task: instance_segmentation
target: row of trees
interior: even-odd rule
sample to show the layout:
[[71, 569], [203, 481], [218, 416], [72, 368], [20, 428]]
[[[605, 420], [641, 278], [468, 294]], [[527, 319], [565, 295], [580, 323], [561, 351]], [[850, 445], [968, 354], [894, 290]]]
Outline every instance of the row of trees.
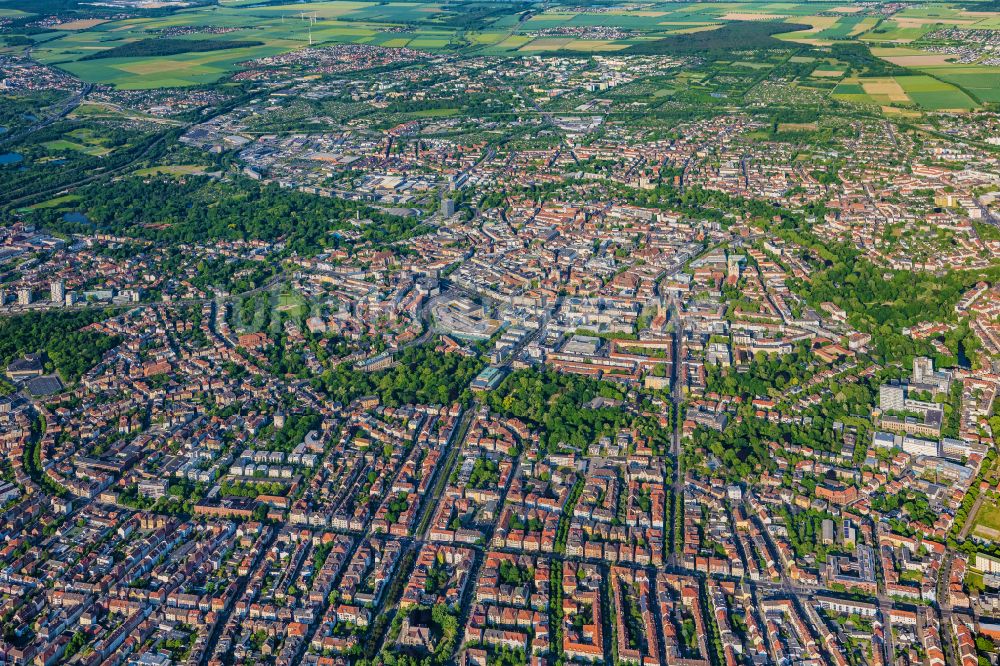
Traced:
[[255, 499], [260, 495], [282, 496], [287, 489], [286, 485], [280, 482], [268, 481], [262, 481], [244, 482], [240, 481], [232, 482], [224, 481], [220, 486], [220, 494], [225, 497], [240, 497], [244, 498]]

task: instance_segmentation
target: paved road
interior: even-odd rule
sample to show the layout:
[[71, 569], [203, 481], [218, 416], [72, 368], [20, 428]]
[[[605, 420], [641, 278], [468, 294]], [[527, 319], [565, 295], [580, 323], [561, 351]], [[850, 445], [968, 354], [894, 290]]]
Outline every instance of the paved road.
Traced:
[[[29, 203], [33, 200], [47, 198], [98, 180], [121, 174], [148, 156], [152, 150], [158, 146], [166, 138], [166, 134], [158, 137], [151, 143], [137, 156], [121, 166], [90, 175], [69, 183], [64, 183], [41, 190], [34, 190], [29, 194], [25, 194], [5, 202], [5, 206], [12, 208], [25, 203]], [[188, 127], [190, 123], [183, 126]]]
[[75, 109], [80, 104], [93, 88], [92, 84], [87, 83], [83, 85], [82, 89], [62, 102], [59, 107], [43, 118], [28, 126], [3, 137], [0, 141], [0, 146], [16, 143], [31, 134], [65, 117]]
[[973, 197], [973, 200], [981, 213], [984, 221], [994, 226], [1000, 227], [1000, 218], [996, 215], [977, 197]]
[[422, 508], [420, 517], [416, 522], [416, 539], [421, 542], [427, 540], [433, 514], [438, 505], [449, 478], [458, 459], [462, 445], [473, 418], [478, 408], [478, 403], [474, 403], [471, 407], [464, 411], [449, 443], [449, 450], [444, 464], [439, 467], [430, 496], [425, 499]]
[[431, 339], [437, 331], [431, 316], [434, 305], [438, 302], [446, 298], [452, 298], [460, 294], [459, 290], [453, 287], [449, 287], [442, 292], [426, 301], [417, 311], [417, 318], [423, 322], [424, 332], [416, 338], [410, 341], [400, 345], [400, 349], [423, 344]]
[[[681, 411], [683, 403], [683, 379], [681, 371], [682, 364], [681, 351], [681, 341], [683, 326], [680, 311], [675, 302], [671, 299], [669, 309], [669, 321], [674, 324], [672, 352], [671, 377], [671, 390], [670, 394], [674, 412], [674, 425], [671, 442], [671, 455], [674, 461], [673, 502], [672, 510], [678, 506], [677, 498], [683, 496], [683, 475], [681, 467]], [[674, 534], [675, 546], [667, 559], [669, 565], [678, 566], [677, 552], [681, 550], [680, 545], [675, 542], [682, 538], [682, 534], [676, 532], [677, 517], [671, 512], [672, 521], [669, 528]]]

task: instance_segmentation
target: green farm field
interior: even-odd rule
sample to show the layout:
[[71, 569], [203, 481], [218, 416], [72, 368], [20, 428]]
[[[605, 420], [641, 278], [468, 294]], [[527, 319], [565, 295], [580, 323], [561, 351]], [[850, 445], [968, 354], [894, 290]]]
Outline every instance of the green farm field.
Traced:
[[[247, 61], [309, 47], [310, 34], [315, 45], [362, 44], [456, 55], [544, 55], [548, 54], [613, 55], [641, 47], [644, 54], [665, 38], [705, 35], [735, 23], [788, 24], [788, 30], [778, 30], [775, 38], [801, 53], [753, 63], [762, 73], [787, 57], [824, 59], [822, 51], [836, 44], [854, 43], [872, 46], [875, 54], [911, 71], [914, 80], [901, 82], [906, 97], [921, 109], [969, 109], [985, 103], [1000, 103], [1000, 67], [977, 64], [959, 64], [920, 48], [924, 36], [940, 28], [989, 29], [1000, 27], [1000, 13], [972, 11], [952, 3], [926, 3], [905, 8], [889, 17], [865, 12], [862, 7], [833, 2], [759, 2], [691, 3], [655, 2], [596, 11], [558, 5], [525, 10], [526, 4], [499, 4], [466, 16], [465, 5], [442, 2], [370, 2], [354, 0], [268, 4], [246, 0], [224, 0], [220, 4], [180, 10], [162, 15], [103, 21], [80, 21], [32, 35], [32, 55], [43, 63], [57, 66], [86, 81], [131, 89], [206, 85], [222, 80], [245, 67]], [[151, 56], [94, 59], [95, 54], [133, 42], [151, 39], [179, 28], [185, 29], [179, 39], [243, 42], [231, 48]], [[865, 74], [842, 60], [828, 59], [809, 80], [845, 101], [862, 101], [867, 94], [846, 78]], [[747, 58], [732, 58], [734, 70], [747, 72]], [[0, 16], [18, 14], [0, 1]]]

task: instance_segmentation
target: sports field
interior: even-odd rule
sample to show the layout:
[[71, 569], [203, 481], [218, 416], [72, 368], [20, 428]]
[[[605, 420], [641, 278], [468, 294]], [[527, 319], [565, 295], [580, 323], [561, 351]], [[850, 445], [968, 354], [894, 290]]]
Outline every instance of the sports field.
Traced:
[[972, 531], [972, 535], [995, 540], [1000, 540], [1000, 501], [996, 496], [992, 496], [985, 499], [981, 505], [975, 517], [975, 522]]

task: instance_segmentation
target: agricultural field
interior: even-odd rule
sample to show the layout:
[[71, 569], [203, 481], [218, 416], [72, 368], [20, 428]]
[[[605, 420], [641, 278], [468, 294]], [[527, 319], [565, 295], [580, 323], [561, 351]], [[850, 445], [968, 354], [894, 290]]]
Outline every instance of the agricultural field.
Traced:
[[914, 75], [916, 76], [897, 77], [896, 80], [910, 99], [923, 109], [932, 110], [965, 110], [973, 108], [977, 105], [964, 92], [945, 82], [925, 75]]
[[944, 81], [930, 76], [914, 74], [907, 76], [868, 78], [853, 77], [842, 80], [831, 93], [834, 98], [843, 101], [872, 104], [882, 106], [911, 106], [928, 111], [954, 110], [961, 111], [972, 109], [979, 105], [960, 89]]
[[1000, 103], [1000, 72], [997, 67], [975, 66], [943, 66], [941, 67], [928, 67], [924, 70], [940, 79], [954, 84], [967, 92], [983, 103]]
[[[1000, 18], [990, 12], [976, 12], [954, 3], [926, 3], [887, 13], [867, 7], [829, 2], [650, 3], [592, 10], [579, 6], [541, 7], [513, 2], [488, 5], [447, 2], [369, 2], [353, 0], [267, 4], [245, 0], [228, 0], [216, 5], [200, 6], [164, 14], [113, 20], [79, 18], [30, 35], [33, 58], [87, 81], [133, 90], [201, 86], [224, 80], [247, 66], [246, 62], [315, 45], [360, 44], [464, 56], [545, 55], [609, 55], [634, 53], [709, 52], [738, 33], [755, 31], [751, 26], [765, 26], [762, 42], [736, 40], [752, 48], [785, 49], [778, 59], [730, 58], [724, 76], [734, 84], [750, 75], [749, 83], [784, 62], [794, 66], [798, 82], [846, 102], [924, 110], [965, 110], [1000, 101], [1000, 66], [955, 60], [951, 55], [930, 49], [925, 36], [941, 29], [984, 30], [1000, 26]], [[101, 58], [101, 52], [127, 53], [150, 40], [167, 37], [173, 43], [170, 53]], [[848, 57], [828, 57], [843, 44], [870, 50], [888, 70]], [[720, 84], [718, 79], [703, 91], [710, 94]], [[192, 41], [190, 50], [183, 49], [183, 40]], [[17, 17], [17, 10], [0, 10]]]
[[[745, 92], [776, 70], [792, 77], [797, 87], [842, 102], [898, 112], [965, 111], [1000, 102], [1000, 65], [980, 60], [961, 62], [934, 37], [948, 30], [989, 30], [1000, 26], [1000, 16], [952, 3], [925, 3], [887, 12], [870, 7], [827, 2], [648, 3], [592, 10], [585, 6], [536, 6], [512, 2], [487, 5], [446, 2], [367, 2], [352, 0], [266, 4], [244, 0], [229, 1], [155, 15], [110, 20], [82, 17], [30, 34], [33, 57], [85, 81], [128, 90], [168, 89], [210, 85], [228, 79], [255, 60], [314, 46], [350, 44], [409, 49], [452, 56], [613, 56], [621, 54], [702, 54], [712, 75], [675, 81], [649, 92], [657, 101], [681, 91], [691, 99], [707, 95], [720, 99]], [[100, 155], [103, 146], [62, 138], [48, 142], [50, 150]], [[747, 57], [732, 57], [721, 47], [734, 41], [752, 49], [770, 49], [767, 58], [748, 50]], [[170, 41], [170, 52], [132, 54], [165, 37]], [[446, 107], [409, 117], [447, 116], [457, 112]], [[0, 10], [15, 18], [24, 12]]]

